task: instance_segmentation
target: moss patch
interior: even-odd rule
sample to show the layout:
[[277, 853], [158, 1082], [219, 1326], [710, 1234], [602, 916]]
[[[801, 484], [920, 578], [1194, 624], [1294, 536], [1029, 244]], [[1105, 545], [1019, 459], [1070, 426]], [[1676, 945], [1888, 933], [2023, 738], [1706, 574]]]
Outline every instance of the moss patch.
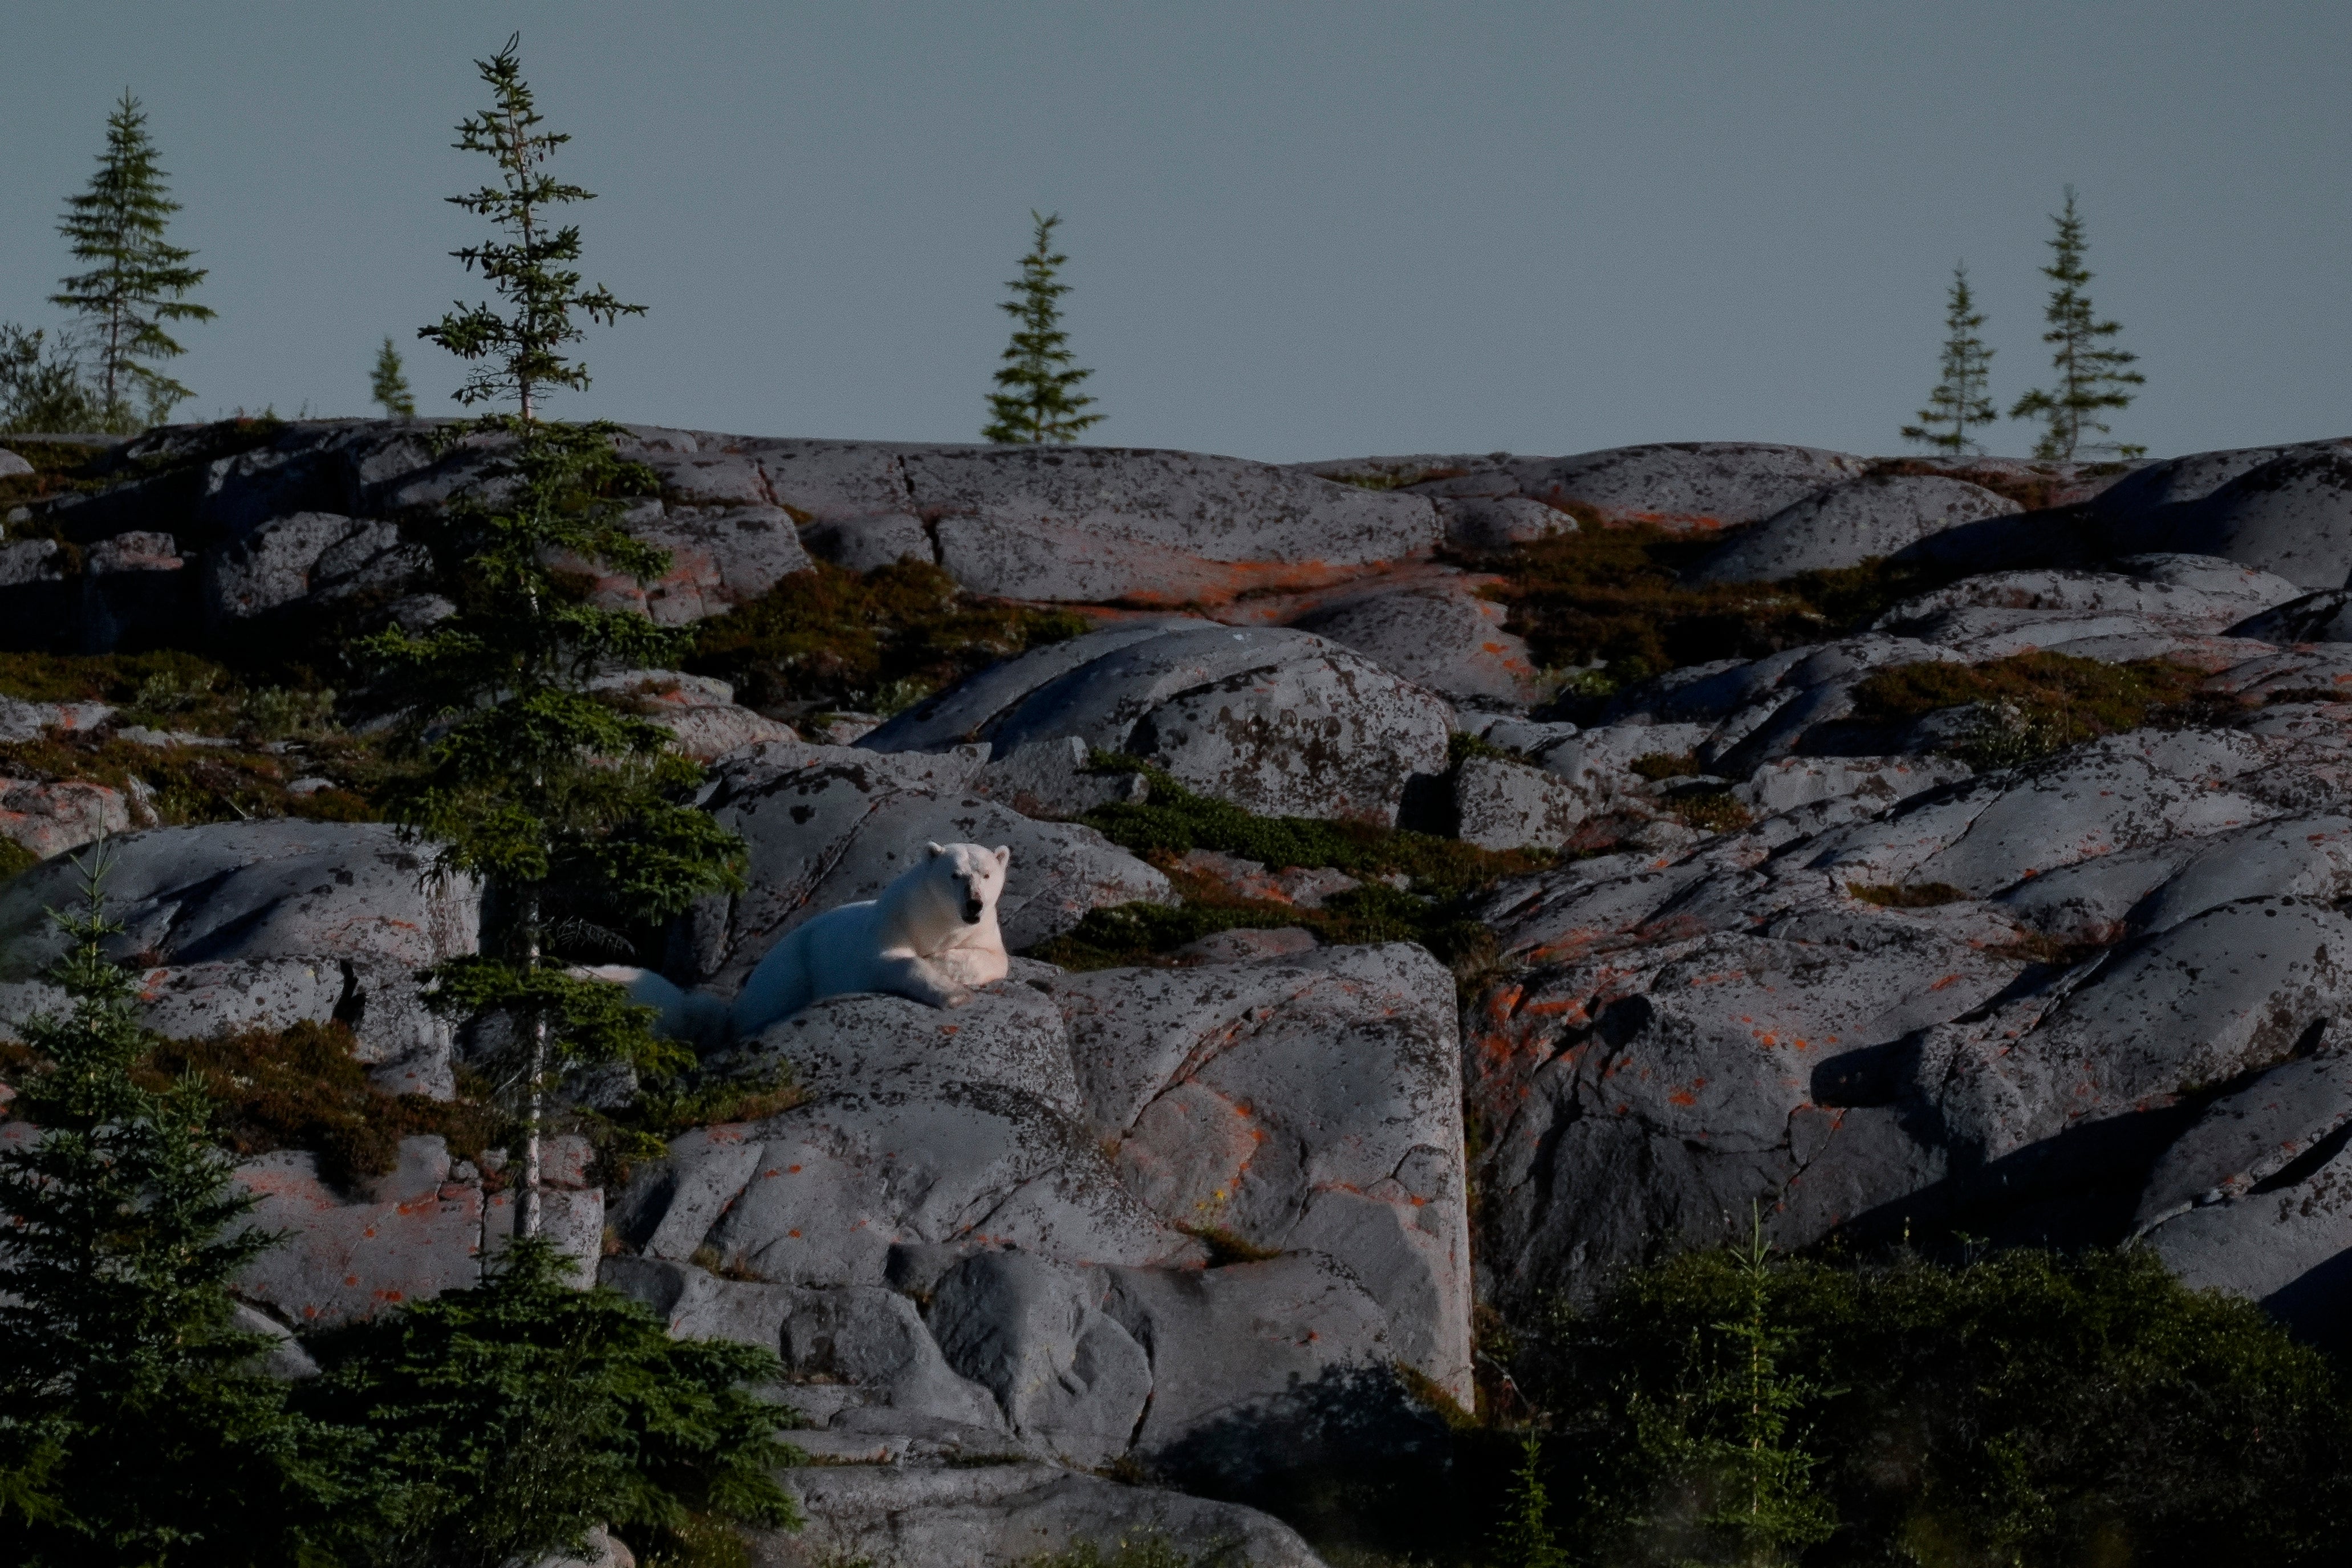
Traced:
[[965, 595], [948, 574], [933, 564], [904, 561], [860, 574], [824, 563], [781, 580], [767, 595], [703, 625], [687, 667], [692, 672], [726, 679], [737, 688], [739, 700], [763, 710], [793, 713], [823, 709], [871, 711], [905, 707], [998, 661], [1034, 647], [1078, 636], [1092, 625], [1076, 612], [1038, 610]]
[[[1160, 770], [1132, 757], [1098, 753], [1095, 766], [1104, 771], [1144, 773], [1152, 785], [1149, 802], [1100, 806], [1080, 819], [1167, 873], [1182, 902], [1175, 907], [1139, 902], [1090, 911], [1076, 928], [1031, 950], [1031, 955], [1075, 970], [1146, 963], [1199, 937], [1233, 929], [1307, 928], [1328, 944], [1417, 942], [1451, 966], [1465, 984], [1492, 966], [1494, 933], [1469, 913], [1470, 902], [1501, 879], [1549, 868], [1561, 858], [1548, 850], [1490, 851], [1450, 838], [1364, 825], [1294, 817], [1261, 817], [1191, 791]], [[1329, 867], [1364, 880], [1364, 886], [1327, 899], [1321, 909], [1237, 897], [1218, 881], [1186, 868], [1180, 858], [1194, 848], [1218, 850], [1279, 868]], [[1403, 879], [1401, 889], [1377, 878]]]
[[135, 795], [134, 779], [150, 789], [149, 806], [165, 826], [289, 816], [318, 821], [370, 821], [381, 816], [369, 795], [392, 768], [362, 744], [346, 739], [301, 756], [298, 767], [313, 776], [346, 775], [343, 784], [297, 796], [287, 788], [297, 775], [288, 758], [237, 747], [149, 746], [112, 738], [53, 737], [37, 742], [0, 742], [0, 776], [40, 782], [85, 781]]
[[1570, 694], [1596, 698], [1668, 669], [1727, 658], [1751, 658], [1831, 637], [1905, 598], [1952, 581], [1958, 572], [1873, 560], [1853, 568], [1803, 574], [1784, 583], [1684, 586], [1680, 577], [1722, 544], [1722, 535], [1692, 537], [1644, 526], [1587, 528], [1495, 552], [1457, 554], [1460, 563], [1505, 579], [1484, 592], [1509, 607], [1507, 628], [1527, 638], [1538, 663], [1548, 668], [1590, 667]]
[[479, 1154], [487, 1122], [469, 1139], [467, 1132], [483, 1116], [478, 1108], [409, 1096], [394, 1097], [375, 1087], [353, 1055], [354, 1040], [343, 1024], [302, 1022], [282, 1031], [251, 1029], [198, 1040], [160, 1042], [136, 1072], [148, 1088], [160, 1089], [185, 1073], [201, 1079], [218, 1105], [214, 1131], [229, 1149], [247, 1157], [286, 1148], [316, 1151], [324, 1178], [344, 1188], [394, 1169], [400, 1138], [415, 1133], [440, 1133], [460, 1155]]
[[1941, 662], [1898, 665], [1874, 672], [1853, 690], [1855, 713], [1864, 720], [1900, 724], [1955, 706], [1980, 704], [1985, 716], [1975, 730], [1948, 749], [1979, 766], [2012, 765], [2100, 736], [2127, 731], [2170, 716], [2200, 717], [2210, 704], [2199, 700], [2202, 673], [2156, 658], [2116, 664], [2039, 650], [1973, 666]]

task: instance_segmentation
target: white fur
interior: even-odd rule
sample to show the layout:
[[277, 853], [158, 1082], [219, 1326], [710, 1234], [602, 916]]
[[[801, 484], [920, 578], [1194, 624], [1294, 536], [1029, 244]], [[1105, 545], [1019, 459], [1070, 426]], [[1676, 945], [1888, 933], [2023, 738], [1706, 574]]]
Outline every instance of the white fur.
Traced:
[[1011, 849], [930, 843], [925, 855], [872, 900], [846, 904], [823, 913], [789, 931], [757, 964], [730, 1005], [709, 993], [686, 993], [656, 973], [625, 966], [605, 966], [587, 972], [626, 985], [633, 1000], [657, 1008], [656, 1030], [708, 1047], [755, 1034], [824, 996], [855, 992], [887, 992], [944, 1008], [969, 1005], [973, 988], [1003, 979], [1010, 967], [996, 914]]

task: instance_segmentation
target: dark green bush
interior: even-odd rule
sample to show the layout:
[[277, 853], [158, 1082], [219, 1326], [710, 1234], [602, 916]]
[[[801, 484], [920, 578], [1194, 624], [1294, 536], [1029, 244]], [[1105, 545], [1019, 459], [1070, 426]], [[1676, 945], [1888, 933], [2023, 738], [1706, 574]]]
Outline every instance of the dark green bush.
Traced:
[[1087, 630], [1090, 623], [1074, 612], [1039, 610], [967, 596], [946, 572], [932, 564], [908, 560], [859, 574], [824, 563], [783, 578], [763, 596], [702, 625], [687, 668], [733, 682], [740, 700], [758, 708], [792, 710], [827, 707], [865, 710], [906, 705], [1031, 647], [1067, 639]]
[[388, 1568], [489, 1568], [534, 1557], [604, 1522], [641, 1553], [677, 1558], [706, 1553], [715, 1527], [732, 1521], [772, 1527], [797, 1524], [796, 1509], [772, 1472], [798, 1457], [776, 1434], [793, 1421], [787, 1408], [758, 1399], [751, 1390], [782, 1376], [773, 1352], [728, 1342], [674, 1341], [654, 1312], [606, 1288], [572, 1289], [568, 1262], [541, 1242], [516, 1243], [489, 1280], [329, 1337], [320, 1347], [326, 1374], [299, 1389], [297, 1401], [323, 1422], [369, 1434], [373, 1511], [352, 1531], [368, 1542], [363, 1560]]
[[1754, 1351], [1742, 1332], [1755, 1289], [1737, 1253], [1696, 1253], [1634, 1273], [1585, 1314], [1562, 1313], [1548, 1352], [1530, 1354], [1525, 1385], [1544, 1387], [1559, 1414], [1555, 1490], [1588, 1498], [1579, 1541], [1589, 1561], [1618, 1564], [1799, 1560], [1810, 1564], [2285, 1564], [2336, 1562], [2352, 1516], [2352, 1426], [2343, 1381], [2320, 1353], [2297, 1344], [2250, 1303], [2183, 1288], [2151, 1253], [2132, 1249], [2068, 1258], [2021, 1250], [1952, 1268], [1907, 1258], [1874, 1266], [1780, 1260], [1765, 1272], [1760, 1322], [1772, 1338], [1767, 1389], [1792, 1394], [1779, 1445], [1807, 1462], [1806, 1491], [1835, 1521], [1833, 1532], [1793, 1559], [1757, 1555], [1706, 1523], [1721, 1513], [1748, 1402], [1716, 1399]]

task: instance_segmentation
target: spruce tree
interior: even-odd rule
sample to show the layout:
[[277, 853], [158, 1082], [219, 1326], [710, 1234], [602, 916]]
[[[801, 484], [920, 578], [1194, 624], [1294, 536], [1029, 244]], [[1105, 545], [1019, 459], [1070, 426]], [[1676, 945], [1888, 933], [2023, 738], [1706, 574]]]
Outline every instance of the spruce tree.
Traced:
[[105, 955], [104, 940], [122, 929], [104, 917], [101, 863], [91, 865], [82, 910], [55, 915], [71, 943], [48, 977], [72, 1002], [69, 1015], [33, 1018], [21, 1032], [37, 1062], [9, 1111], [39, 1129], [30, 1142], [0, 1148], [0, 1215], [8, 1216], [0, 1258], [0, 1538], [11, 1564], [289, 1562], [344, 1500], [331, 1434], [286, 1411], [283, 1386], [252, 1364], [267, 1340], [235, 1329], [228, 1281], [278, 1238], [240, 1225], [254, 1200], [232, 1183], [232, 1159], [209, 1138], [207, 1097], [192, 1078], [160, 1092], [139, 1086], [131, 1069], [152, 1043], [137, 1021], [135, 980]]
[[361, 645], [420, 725], [436, 727], [420, 775], [390, 801], [393, 816], [415, 835], [437, 841], [437, 868], [482, 879], [490, 891], [481, 953], [443, 967], [436, 999], [446, 1009], [502, 1019], [509, 1048], [501, 1079], [524, 1123], [522, 1231], [540, 1229], [540, 1151], [548, 1095], [567, 1069], [585, 1061], [626, 1061], [642, 1075], [672, 1073], [691, 1058], [648, 1031], [649, 1014], [608, 983], [573, 976], [553, 943], [613, 942], [614, 923], [670, 919], [703, 894], [740, 889], [740, 842], [689, 802], [702, 770], [674, 749], [668, 731], [596, 700], [587, 683], [606, 668], [675, 666], [695, 632], [586, 602], [583, 565], [649, 581], [668, 570], [669, 555], [630, 536], [620, 525], [621, 498], [655, 492], [655, 475], [615, 453], [615, 426], [556, 424], [538, 417], [534, 388], [588, 385], [587, 373], [555, 352], [579, 336], [572, 310], [607, 321], [639, 309], [577, 291], [577, 231], [549, 239], [535, 212], [547, 202], [587, 197], [535, 172], [560, 138], [533, 131], [541, 121], [519, 69], [519, 37], [480, 68], [496, 107], [460, 126], [467, 145], [497, 160], [503, 184], [460, 202], [520, 236], [515, 242], [457, 253], [490, 272], [515, 314], [499, 319], [487, 305], [425, 332], [483, 363], [459, 397], [515, 396], [519, 410], [440, 429], [443, 448], [468, 440], [492, 452], [478, 490], [454, 502], [434, 545], [442, 569], [462, 585], [457, 613], [420, 634], [392, 627]]
[[797, 1528], [800, 1517], [772, 1471], [801, 1458], [775, 1436], [793, 1416], [751, 1391], [780, 1380], [783, 1370], [774, 1352], [738, 1342], [673, 1340], [662, 1318], [609, 1288], [571, 1289], [568, 1262], [543, 1241], [522, 1240], [503, 1254], [487, 1281], [384, 1316], [326, 1346], [327, 1373], [296, 1395], [306, 1410], [373, 1436], [369, 1462], [379, 1482], [368, 1562], [420, 1568], [495, 1568], [578, 1547], [587, 1528], [608, 1522], [637, 1551], [665, 1563], [728, 1561], [693, 1552], [726, 1543], [731, 1522]]
[[1105, 416], [1082, 412], [1096, 400], [1076, 390], [1093, 372], [1076, 367], [1061, 323], [1058, 300], [1072, 290], [1058, 276], [1068, 257], [1053, 249], [1052, 232], [1061, 221], [1058, 215], [1042, 216], [1032, 210], [1034, 227], [1033, 249], [1022, 258], [1020, 278], [1007, 281], [1013, 297], [999, 305], [1017, 323], [994, 381], [1002, 390], [988, 396], [992, 417], [981, 435], [994, 444], [1071, 443]]
[[407, 420], [416, 417], [416, 404], [404, 374], [404, 367], [392, 337], [386, 335], [373, 370], [371, 383], [371, 399], [383, 408], [387, 418]]
[[[208, 274], [188, 265], [195, 252], [165, 242], [166, 221], [181, 205], [170, 199], [142, 104], [127, 91], [108, 120], [107, 146], [87, 192], [70, 198], [59, 226], [78, 261], [93, 264], [90, 270], [64, 279], [51, 302], [83, 313], [96, 362], [94, 382], [108, 429], [125, 430], [163, 421], [174, 405], [194, 395], [190, 389], [153, 367], [185, 352], [163, 329], [167, 321], [212, 320], [215, 312], [185, 298]], [[142, 406], [131, 407], [134, 391]]]
[[1917, 424], [1901, 428], [1905, 439], [1930, 446], [1955, 456], [1982, 452], [1983, 447], [1968, 434], [1972, 426], [1992, 424], [2000, 416], [1988, 395], [1989, 363], [1993, 353], [1979, 336], [1987, 318], [1975, 309], [1963, 262], [1956, 266], [1948, 302], [1947, 335], [1942, 353], [1939, 382], [1931, 392], [1927, 405], [1916, 414]]
[[625, 303], [604, 287], [583, 289], [583, 274], [568, 266], [581, 258], [581, 236], [577, 226], [554, 226], [549, 209], [593, 199], [593, 192], [557, 181], [542, 167], [570, 136], [539, 130], [544, 120], [520, 69], [519, 32], [493, 59], [475, 62], [494, 100], [491, 109], [459, 123], [457, 150], [489, 155], [498, 167], [498, 182], [446, 200], [489, 219], [507, 237], [452, 252], [471, 271], [478, 270], [508, 307], [507, 314], [491, 303], [463, 304], [418, 333], [477, 366], [455, 396], [466, 405], [513, 397], [525, 422], [535, 418], [541, 387], [582, 389], [590, 383], [586, 367], [564, 357], [562, 347], [583, 337], [573, 312], [611, 326], [620, 316], [644, 314], [645, 306]]
[[2042, 271], [2055, 285], [2044, 315], [2050, 328], [2042, 340], [2054, 346], [2055, 386], [2027, 392], [2011, 409], [2011, 419], [2041, 419], [2045, 426], [2032, 455], [2041, 459], [2071, 460], [2084, 449], [2105, 449], [2137, 457], [2145, 447], [2085, 444], [2086, 432], [2106, 437], [2110, 427], [2097, 417], [2102, 410], [2126, 408], [2145, 376], [2127, 368], [2137, 357], [2111, 344], [2122, 329], [2116, 321], [2099, 321], [2085, 288], [2094, 276], [2084, 265], [2086, 243], [2072, 185], [2066, 187], [2064, 211], [2052, 216], [2056, 231], [2049, 242], [2053, 258]]

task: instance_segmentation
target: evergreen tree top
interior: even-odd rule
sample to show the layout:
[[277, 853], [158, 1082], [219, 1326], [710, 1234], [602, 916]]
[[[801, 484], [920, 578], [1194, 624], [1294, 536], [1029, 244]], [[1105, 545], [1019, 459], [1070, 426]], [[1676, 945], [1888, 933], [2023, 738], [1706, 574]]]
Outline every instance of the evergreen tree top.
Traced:
[[173, 405], [193, 394], [144, 362], [166, 361], [185, 352], [163, 328], [168, 321], [211, 321], [216, 312], [184, 298], [207, 277], [207, 270], [190, 266], [194, 251], [165, 241], [166, 220], [181, 207], [170, 198], [142, 105], [127, 89], [108, 119], [107, 142], [87, 191], [70, 197], [58, 226], [78, 261], [93, 264], [89, 270], [64, 278], [50, 301], [90, 318], [104, 422], [111, 428], [134, 428], [128, 395], [133, 385], [144, 393], [150, 418], [162, 418]]
[[1076, 367], [1066, 331], [1061, 325], [1058, 300], [1072, 289], [1058, 275], [1069, 258], [1053, 247], [1053, 231], [1062, 221], [1059, 216], [1033, 212], [1033, 248], [1021, 260], [1021, 275], [1006, 283], [1013, 295], [998, 307], [1014, 319], [1015, 328], [994, 380], [1002, 390], [988, 397], [992, 416], [982, 437], [994, 444], [1071, 443], [1105, 416], [1082, 412], [1096, 401], [1076, 390], [1093, 372]]
[[622, 302], [607, 287], [583, 288], [583, 275], [572, 266], [583, 251], [577, 226], [551, 226], [546, 209], [593, 199], [593, 192], [555, 179], [543, 166], [570, 136], [546, 131], [531, 89], [520, 74], [519, 32], [497, 56], [475, 63], [494, 100], [490, 110], [460, 121], [456, 149], [489, 155], [499, 166], [498, 181], [446, 200], [491, 220], [509, 238], [463, 247], [450, 254], [484, 278], [509, 309], [504, 315], [488, 303], [463, 304], [417, 334], [477, 364], [455, 396], [467, 405], [513, 395], [525, 420], [536, 416], [536, 390], [553, 385], [577, 390], [589, 385], [588, 369], [560, 352], [583, 336], [573, 312], [612, 326], [621, 316], [644, 314], [645, 306]]
[[[2053, 346], [2054, 387], [2029, 391], [2011, 407], [2011, 418], [2042, 418], [2046, 426], [2033, 453], [2040, 459], [2073, 459], [2084, 446], [2087, 434], [2109, 435], [2109, 427], [2097, 417], [2103, 410], [2126, 408], [2136, 395], [2129, 389], [2145, 384], [2145, 375], [2128, 368], [2138, 357], [2111, 343], [2122, 329], [2116, 321], [2099, 321], [2086, 289], [2094, 276], [2085, 264], [2087, 243], [2073, 185], [2067, 185], [2063, 211], [2053, 215], [2052, 259], [2041, 271], [2054, 286], [2044, 313], [2049, 327], [2042, 341]], [[2109, 447], [2129, 457], [2138, 455], [2144, 447]]]

